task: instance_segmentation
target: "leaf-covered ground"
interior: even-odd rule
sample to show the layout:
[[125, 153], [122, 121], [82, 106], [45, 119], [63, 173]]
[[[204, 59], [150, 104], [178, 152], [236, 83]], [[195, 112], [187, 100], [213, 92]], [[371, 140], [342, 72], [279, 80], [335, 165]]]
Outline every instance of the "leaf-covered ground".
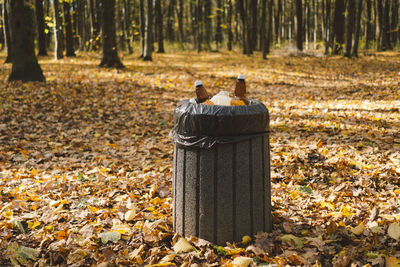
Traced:
[[[368, 54], [357, 59], [306, 56], [300, 57], [273, 55], [265, 62], [259, 54], [249, 57], [233, 53], [181, 53], [154, 55], [154, 62], [144, 62], [132, 56], [123, 58], [126, 70], [97, 69], [98, 55], [82, 55], [75, 58], [56, 61], [49, 57], [39, 58], [47, 83], [6, 84], [11, 65], [1, 65], [0, 72], [0, 265], [55, 266], [82, 266], [147, 265], [224, 266], [255, 264], [338, 266], [356, 265], [398, 266], [400, 257], [400, 113], [400, 57], [399, 53]], [[172, 147], [169, 132], [172, 127], [173, 110], [179, 100], [193, 97], [193, 81], [200, 78], [213, 95], [222, 89], [232, 92], [237, 73], [245, 73], [249, 97], [263, 101], [270, 110], [273, 220], [273, 233], [259, 233], [248, 242], [216, 247], [202, 240], [187, 237], [188, 244], [172, 231], [171, 201]], [[5, 54], [0, 54], [0, 62], [4, 62]]]

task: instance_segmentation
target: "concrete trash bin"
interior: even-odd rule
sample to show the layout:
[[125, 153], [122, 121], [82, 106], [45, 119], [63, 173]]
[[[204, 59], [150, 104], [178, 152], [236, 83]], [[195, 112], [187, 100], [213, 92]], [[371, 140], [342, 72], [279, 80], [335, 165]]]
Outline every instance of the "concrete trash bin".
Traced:
[[173, 226], [175, 231], [183, 235], [190, 235], [200, 237], [216, 244], [223, 245], [227, 242], [239, 242], [244, 235], [253, 235], [260, 231], [267, 232], [272, 230], [271, 213], [270, 184], [269, 128], [269, 116], [267, 108], [260, 101], [250, 100], [249, 106], [213, 106], [197, 104], [184, 100], [179, 103], [175, 111], [174, 118], [175, 125], [171, 133], [174, 144], [173, 183]]

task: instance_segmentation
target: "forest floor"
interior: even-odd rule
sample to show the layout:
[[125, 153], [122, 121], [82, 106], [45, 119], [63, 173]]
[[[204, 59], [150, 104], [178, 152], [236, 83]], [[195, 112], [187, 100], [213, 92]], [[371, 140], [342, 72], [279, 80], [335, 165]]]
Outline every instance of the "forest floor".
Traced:
[[[133, 56], [123, 58], [126, 69], [120, 70], [97, 68], [101, 58], [97, 55], [86, 55], [55, 61], [49, 57], [39, 58], [47, 83], [6, 84], [11, 65], [1, 65], [0, 73], [0, 265], [55, 266], [85, 266], [142, 265], [167, 266], [175, 264], [221, 266], [256, 264], [336, 266], [361, 265], [396, 266], [400, 261], [400, 85], [400, 53], [370, 53], [355, 59], [310, 56], [296, 57], [273, 55], [262, 61], [260, 53], [250, 57], [234, 53], [200, 53], [182, 52], [171, 54], [154, 54], [154, 62], [144, 62]], [[270, 110], [271, 172], [272, 181], [273, 233], [259, 233], [248, 243], [229, 244], [225, 247], [216, 247], [202, 240], [188, 237], [186, 246], [174, 246], [178, 239], [172, 230], [171, 187], [173, 145], [168, 134], [173, 126], [173, 110], [179, 100], [194, 97], [193, 82], [200, 78], [212, 95], [223, 89], [233, 93], [235, 78], [239, 73], [245, 73], [249, 98], [262, 100]], [[0, 57], [0, 62], [4, 62], [4, 52]]]

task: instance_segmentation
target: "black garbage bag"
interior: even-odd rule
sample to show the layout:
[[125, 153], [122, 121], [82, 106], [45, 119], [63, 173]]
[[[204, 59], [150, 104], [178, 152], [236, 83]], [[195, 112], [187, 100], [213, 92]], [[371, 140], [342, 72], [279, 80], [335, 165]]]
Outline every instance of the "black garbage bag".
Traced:
[[252, 138], [258, 135], [263, 135], [269, 131], [269, 116], [268, 109], [260, 102], [256, 100], [250, 100], [249, 105], [243, 106], [232, 106], [206, 105], [194, 103], [188, 100], [182, 100], [175, 109], [174, 118], [174, 128], [171, 132], [172, 139], [174, 144], [187, 147], [212, 148], [217, 144], [225, 144], [238, 142]]

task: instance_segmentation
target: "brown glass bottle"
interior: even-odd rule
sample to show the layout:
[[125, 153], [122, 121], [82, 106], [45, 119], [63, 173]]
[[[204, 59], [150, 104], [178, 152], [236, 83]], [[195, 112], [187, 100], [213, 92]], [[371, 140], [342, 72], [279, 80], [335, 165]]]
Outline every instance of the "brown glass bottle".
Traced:
[[195, 82], [196, 91], [197, 103], [199, 103], [209, 105], [215, 105], [209, 100], [209, 96], [201, 81], [199, 80]]
[[239, 76], [238, 74], [238, 79], [235, 88], [235, 95], [231, 102], [232, 107], [233, 106], [240, 105], [248, 105], [249, 103], [249, 102], [246, 95], [246, 91], [245, 76], [241, 74]]

